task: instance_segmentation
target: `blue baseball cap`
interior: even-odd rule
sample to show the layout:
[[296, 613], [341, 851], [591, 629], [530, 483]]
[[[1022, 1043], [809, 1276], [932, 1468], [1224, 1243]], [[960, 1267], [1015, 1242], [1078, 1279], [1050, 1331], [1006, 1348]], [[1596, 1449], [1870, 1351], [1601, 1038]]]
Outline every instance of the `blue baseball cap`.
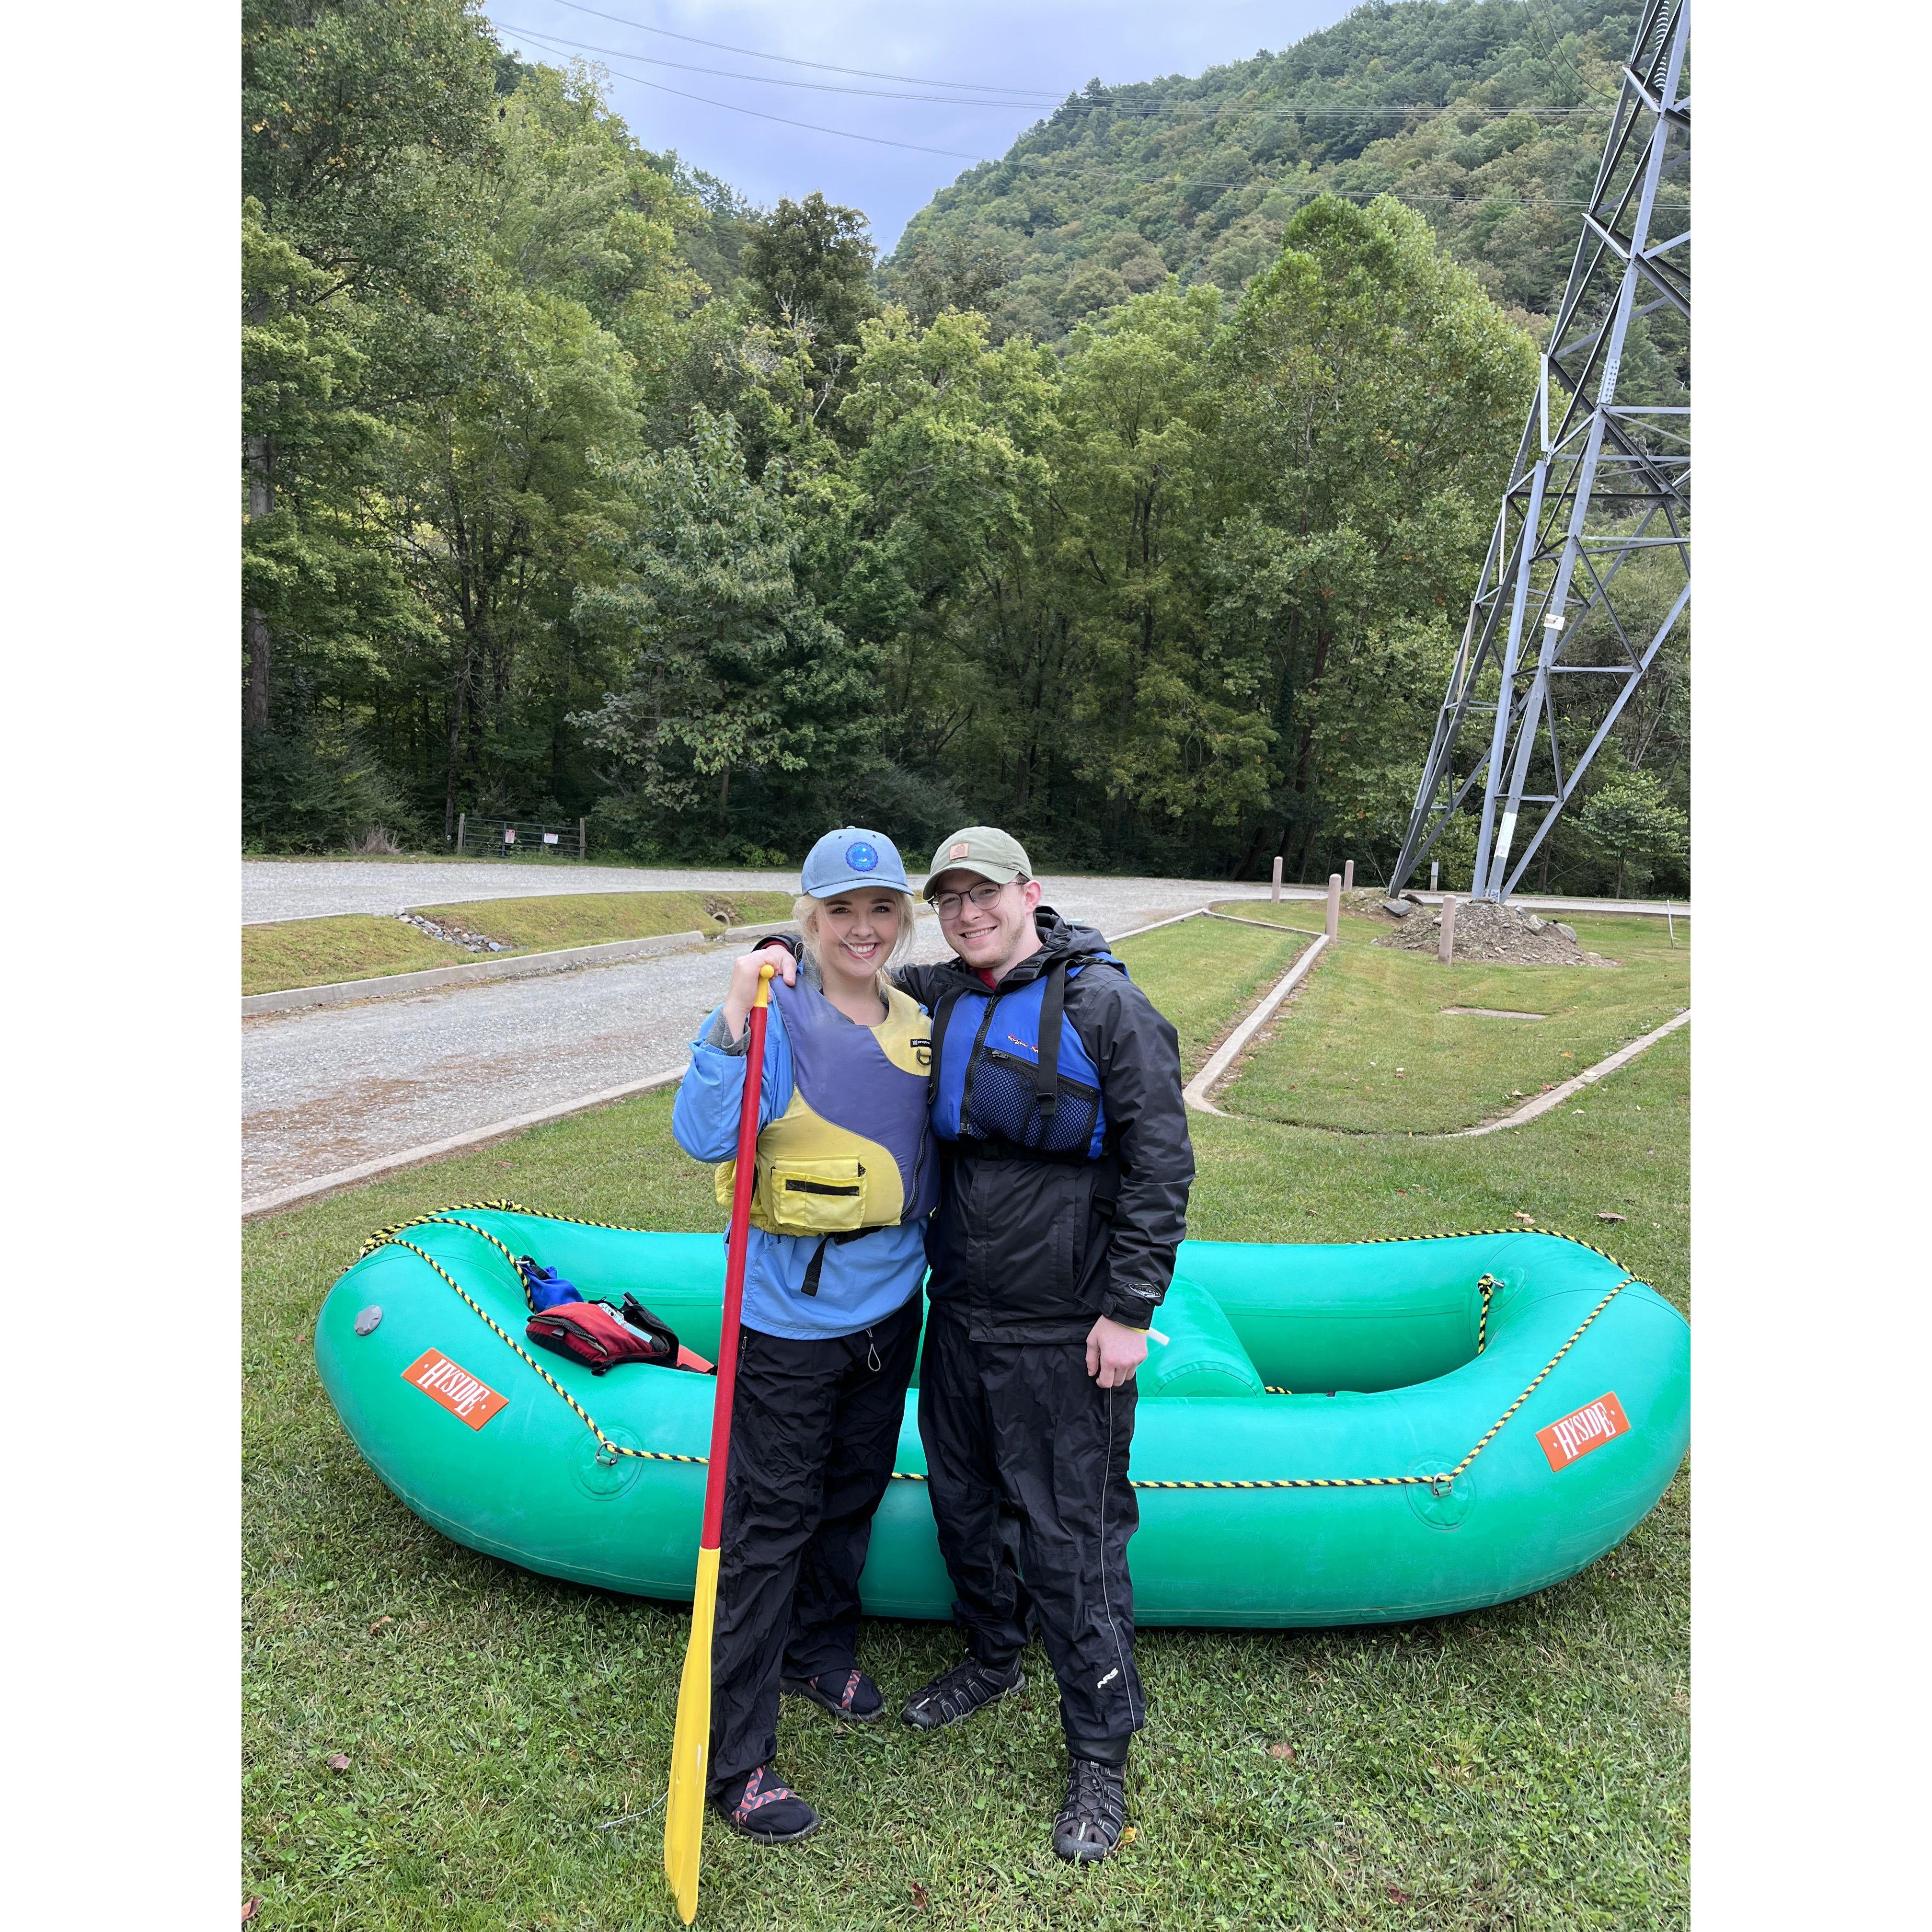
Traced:
[[910, 894], [910, 890], [899, 854], [892, 841], [875, 831], [848, 826], [828, 832], [816, 842], [803, 862], [800, 888], [805, 894], [822, 900], [855, 887], [876, 886]]

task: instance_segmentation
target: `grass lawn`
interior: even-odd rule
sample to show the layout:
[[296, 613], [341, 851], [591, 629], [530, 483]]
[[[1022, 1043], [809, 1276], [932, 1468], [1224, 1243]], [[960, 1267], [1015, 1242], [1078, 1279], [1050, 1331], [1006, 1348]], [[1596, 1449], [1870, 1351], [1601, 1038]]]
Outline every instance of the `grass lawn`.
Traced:
[[245, 995], [457, 964], [470, 956], [454, 945], [436, 940], [392, 917], [352, 914], [242, 926], [242, 992]]
[[557, 950], [691, 931], [717, 932], [735, 926], [790, 919], [796, 896], [788, 892], [715, 893], [694, 891], [562, 895], [417, 908], [432, 920], [450, 919], [514, 947], [530, 950]]
[[[1052, 1857], [1046, 1838], [1064, 1775], [1052, 1675], [1036, 1649], [1024, 1695], [938, 1737], [847, 1726], [787, 1700], [778, 1762], [826, 1816], [813, 1840], [774, 1851], [708, 1829], [700, 1923], [730, 1928], [1301, 1928], [1418, 1932], [1682, 1926], [1688, 1916], [1688, 1478], [1622, 1546], [1575, 1580], [1502, 1609], [1393, 1628], [1306, 1632], [1144, 1631], [1137, 1647], [1151, 1711], [1129, 1778], [1135, 1840], [1109, 1864], [1076, 1872]], [[682, 1610], [537, 1578], [445, 1542], [383, 1490], [349, 1444], [316, 1383], [308, 1330], [322, 1295], [370, 1230], [417, 1211], [486, 1195], [634, 1226], [717, 1228], [709, 1175], [670, 1143], [668, 1093], [569, 1120], [245, 1228], [245, 1883], [265, 1926], [424, 1932], [674, 1926], [661, 1875], [662, 1809], [609, 1832], [596, 1828], [661, 1798], [687, 1624]], [[1324, 1240], [1496, 1227], [1517, 1213], [1596, 1240], [1685, 1306], [1689, 1053], [1687, 1029], [1585, 1097], [1525, 1128], [1478, 1141], [1424, 1141], [1197, 1117], [1191, 1233], [1214, 1238]], [[956, 1639], [940, 1625], [869, 1623], [863, 1658], [895, 1702], [957, 1656]], [[1184, 926], [1201, 979], [1228, 971], [1232, 926]], [[1154, 934], [1127, 956], [1150, 985], [1174, 942]]]
[[1308, 942], [1306, 934], [1275, 934], [1248, 926], [1192, 920], [1121, 940], [1113, 949], [1128, 965], [1130, 975], [1177, 1028], [1185, 1078], [1190, 1078], [1220, 1040], [1258, 997], [1287, 970]]
[[[794, 896], [778, 892], [718, 894], [691, 891], [579, 894], [463, 903], [414, 908], [434, 920], [452, 920], [516, 950], [548, 950], [788, 918]], [[244, 926], [242, 929], [243, 992], [254, 994], [464, 963], [478, 957], [450, 943], [437, 940], [394, 919], [367, 915], [348, 915]]]
[[[1444, 968], [1434, 956], [1373, 945], [1390, 928], [1383, 922], [1343, 916], [1337, 942], [1215, 1100], [1226, 1111], [1280, 1122], [1357, 1132], [1443, 1132], [1474, 1124], [1571, 1076], [1663, 1022], [1690, 1004], [1688, 923], [1680, 921], [1674, 947], [1664, 921], [1641, 916], [1578, 916], [1572, 922], [1582, 947], [1620, 962], [1616, 968], [1459, 963]], [[1241, 906], [1241, 916], [1319, 929], [1304, 908]], [[1533, 1021], [1446, 1013], [1450, 1006], [1501, 1009], [1546, 1016]]]

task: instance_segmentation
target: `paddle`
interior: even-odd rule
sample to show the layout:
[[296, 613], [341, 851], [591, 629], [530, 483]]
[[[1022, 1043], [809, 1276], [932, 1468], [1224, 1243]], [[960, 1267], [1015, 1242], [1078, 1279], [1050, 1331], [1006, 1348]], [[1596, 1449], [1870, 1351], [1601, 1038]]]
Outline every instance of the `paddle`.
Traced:
[[666, 1814], [664, 1868], [683, 1924], [692, 1924], [697, 1907], [711, 1715], [712, 1640], [720, 1550], [724, 1488], [728, 1451], [754, 1168], [769, 988], [774, 968], [761, 966], [758, 988], [748, 1018], [747, 1063], [741, 1109], [707, 1480], [690, 1632], [680, 1686]]

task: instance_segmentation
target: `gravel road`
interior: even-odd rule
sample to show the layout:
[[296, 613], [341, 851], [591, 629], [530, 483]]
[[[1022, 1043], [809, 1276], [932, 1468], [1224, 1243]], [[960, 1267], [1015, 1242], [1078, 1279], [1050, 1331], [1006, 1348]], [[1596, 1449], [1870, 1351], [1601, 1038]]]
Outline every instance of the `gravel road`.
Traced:
[[498, 898], [584, 893], [682, 890], [734, 892], [758, 890], [796, 891], [797, 872], [695, 871], [482, 860], [388, 864], [380, 861], [268, 862], [243, 860], [242, 866], [242, 923], [245, 924], [356, 913], [393, 914], [402, 908]]
[[[361, 1005], [259, 1016], [243, 1023], [243, 1196], [249, 1199], [398, 1152], [681, 1066], [700, 1022], [723, 994], [735, 950], [719, 948], [518, 981], [499, 981]], [[1047, 902], [1112, 935], [1242, 891], [1222, 880], [1048, 879]], [[472, 875], [482, 868], [340, 866], [244, 867], [244, 886], [250, 873], [320, 874], [311, 911], [394, 909], [402, 901], [388, 883], [400, 877]], [[609, 888], [638, 890], [694, 883], [712, 890], [758, 874], [641, 873], [616, 876], [650, 882]], [[920, 958], [944, 956], [935, 920], [922, 920]], [[382, 873], [383, 898], [371, 906], [357, 874]], [[413, 900], [435, 904], [440, 885]]]

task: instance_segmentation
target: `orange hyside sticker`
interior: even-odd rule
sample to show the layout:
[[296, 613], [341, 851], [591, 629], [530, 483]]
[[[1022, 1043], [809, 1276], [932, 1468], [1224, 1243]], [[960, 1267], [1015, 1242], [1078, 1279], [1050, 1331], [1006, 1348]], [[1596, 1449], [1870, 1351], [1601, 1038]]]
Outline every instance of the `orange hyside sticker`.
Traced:
[[949, 857], [962, 858], [970, 856], [970, 842], [960, 841], [954, 843], [950, 849]]
[[1585, 1454], [1618, 1436], [1630, 1432], [1630, 1426], [1615, 1393], [1610, 1393], [1537, 1432], [1552, 1469], [1562, 1470]]
[[475, 1430], [482, 1429], [507, 1402], [508, 1398], [489, 1388], [434, 1348], [428, 1351], [403, 1372], [405, 1378]]

